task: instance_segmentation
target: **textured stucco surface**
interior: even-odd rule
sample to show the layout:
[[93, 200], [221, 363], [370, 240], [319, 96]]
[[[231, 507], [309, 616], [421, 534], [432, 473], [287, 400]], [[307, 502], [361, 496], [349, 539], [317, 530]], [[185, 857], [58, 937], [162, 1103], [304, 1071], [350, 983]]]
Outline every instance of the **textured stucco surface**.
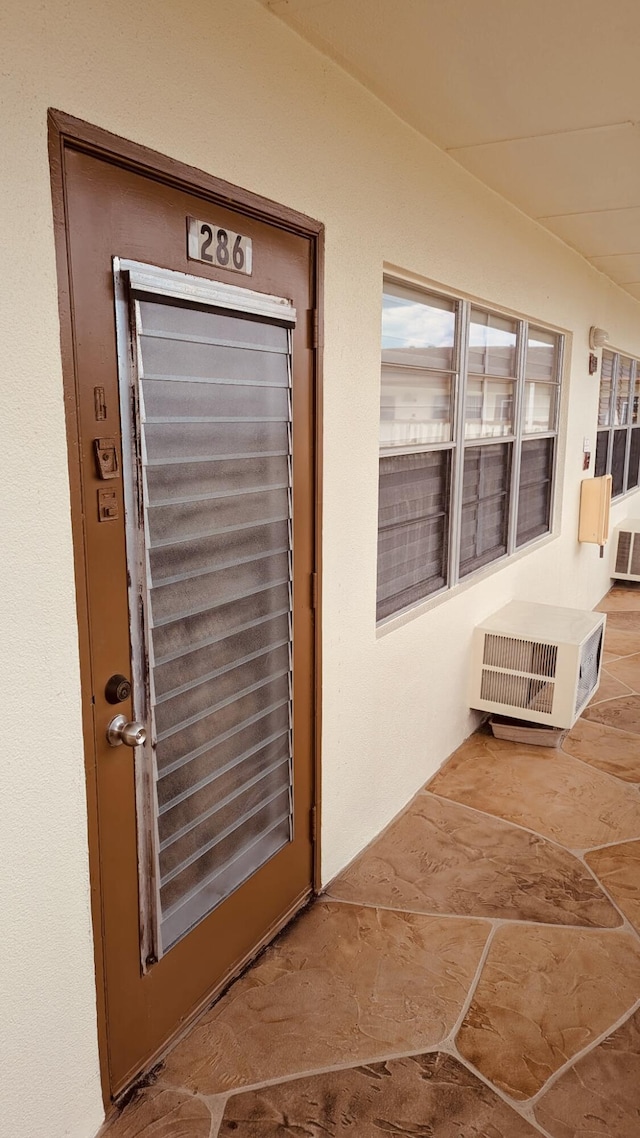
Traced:
[[[45, 5], [7, 0], [0, 18], [1, 192], [6, 211], [1, 229], [3, 381], [0, 387], [2, 534], [2, 690], [7, 737], [0, 777], [3, 1030], [2, 1120], [14, 1138], [89, 1138], [101, 1119], [97, 1052], [76, 621], [46, 130], [46, 108], [51, 105], [315, 216], [326, 224], [324, 391], [324, 472], [323, 877], [326, 882], [385, 825], [470, 730], [474, 722], [465, 705], [467, 654], [472, 625], [512, 597], [591, 607], [608, 587], [607, 567], [593, 547], [578, 547], [575, 541], [583, 436], [594, 440], [598, 379], [587, 375], [587, 330], [594, 323], [610, 329], [612, 345], [640, 355], [640, 306], [585, 262], [481, 185], [252, 0], [148, 0], [143, 3], [51, 0]], [[555, 539], [474, 583], [432, 610], [376, 637], [375, 606], [380, 289], [383, 262], [564, 328], [570, 335], [560, 474], [563, 482]], [[614, 521], [639, 509], [628, 500], [614, 508]]]

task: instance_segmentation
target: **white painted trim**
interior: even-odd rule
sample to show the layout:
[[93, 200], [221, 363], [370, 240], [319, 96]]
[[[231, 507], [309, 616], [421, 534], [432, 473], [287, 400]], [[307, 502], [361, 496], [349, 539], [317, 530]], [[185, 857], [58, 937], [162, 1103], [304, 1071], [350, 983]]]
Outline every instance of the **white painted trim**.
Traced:
[[290, 300], [268, 294], [263, 294], [238, 286], [210, 280], [129, 260], [114, 258], [114, 271], [128, 274], [131, 289], [136, 292], [144, 292], [202, 303], [275, 319], [282, 323], [292, 325], [296, 324], [296, 310]]

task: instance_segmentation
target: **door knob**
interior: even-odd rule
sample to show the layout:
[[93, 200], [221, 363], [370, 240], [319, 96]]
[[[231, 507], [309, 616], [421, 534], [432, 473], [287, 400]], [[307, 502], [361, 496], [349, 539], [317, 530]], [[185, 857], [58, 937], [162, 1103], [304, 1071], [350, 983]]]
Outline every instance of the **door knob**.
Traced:
[[146, 740], [146, 728], [142, 723], [135, 721], [129, 722], [123, 714], [114, 717], [109, 724], [106, 733], [109, 744], [114, 747], [124, 744], [130, 747], [136, 747], [142, 745]]

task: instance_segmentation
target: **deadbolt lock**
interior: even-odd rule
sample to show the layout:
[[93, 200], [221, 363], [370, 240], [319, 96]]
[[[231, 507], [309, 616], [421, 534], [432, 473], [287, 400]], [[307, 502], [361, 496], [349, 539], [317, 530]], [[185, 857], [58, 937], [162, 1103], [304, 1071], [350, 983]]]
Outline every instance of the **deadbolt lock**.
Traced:
[[131, 683], [126, 677], [120, 674], [114, 674], [109, 679], [105, 687], [105, 698], [111, 704], [117, 704], [125, 701], [131, 696]]

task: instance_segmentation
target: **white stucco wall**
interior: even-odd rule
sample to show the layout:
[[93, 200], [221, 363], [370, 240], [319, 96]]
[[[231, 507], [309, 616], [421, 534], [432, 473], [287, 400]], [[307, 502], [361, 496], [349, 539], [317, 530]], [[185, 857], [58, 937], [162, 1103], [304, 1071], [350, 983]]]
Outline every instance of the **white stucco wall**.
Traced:
[[[0, 770], [2, 1057], [0, 1116], [11, 1138], [89, 1138], [102, 1118], [98, 1068], [76, 625], [46, 129], [46, 107], [54, 106], [316, 217], [326, 224], [324, 391], [324, 531], [323, 875], [325, 882], [383, 827], [471, 729], [473, 721], [465, 705], [466, 659], [472, 625], [512, 597], [591, 607], [608, 587], [607, 567], [593, 547], [577, 547], [576, 536], [583, 435], [594, 441], [598, 379], [587, 375], [587, 332], [593, 322], [609, 329], [613, 346], [640, 355], [640, 306], [577, 256], [477, 182], [252, 0], [109, 0], [48, 0], [46, 5], [5, 0], [0, 31], [2, 250], [3, 283], [0, 442], [2, 513], [2, 703], [7, 733]], [[573, 335], [566, 414], [562, 531], [556, 539], [481, 579], [434, 609], [378, 636], [375, 626], [380, 301], [383, 262], [566, 329]], [[640, 509], [636, 496], [615, 506], [614, 521]]]

